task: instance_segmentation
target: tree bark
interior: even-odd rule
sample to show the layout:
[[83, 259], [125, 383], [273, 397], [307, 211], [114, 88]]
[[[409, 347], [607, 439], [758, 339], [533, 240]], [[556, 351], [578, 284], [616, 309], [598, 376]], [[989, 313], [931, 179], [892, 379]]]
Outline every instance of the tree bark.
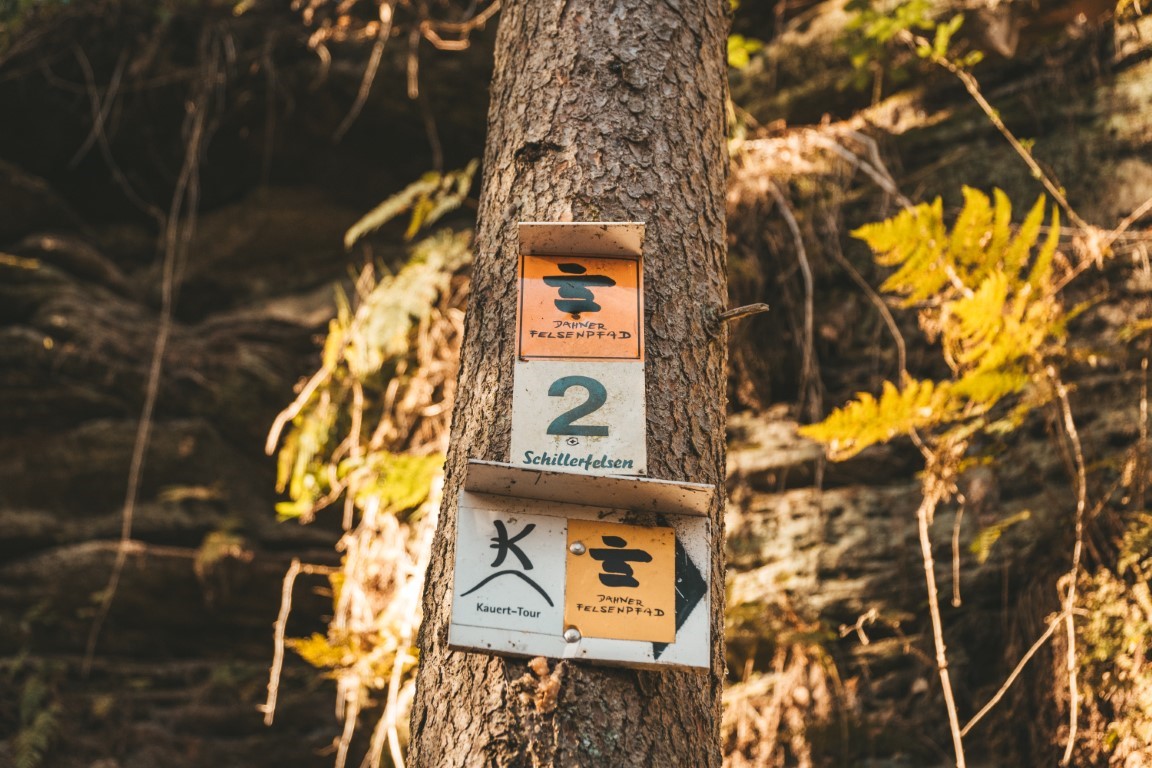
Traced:
[[535, 662], [451, 651], [446, 647], [456, 519], [456, 497], [468, 458], [507, 461], [511, 418], [518, 221], [641, 221], [647, 224], [644, 258], [649, 472], [652, 477], [720, 484], [724, 465], [724, 380], [726, 331], [718, 317], [726, 298], [725, 174], [726, 4], [721, 0], [601, 4], [583, 0], [548, 3], [516, 1], [505, 4], [498, 35], [473, 282], [446, 476], [446, 492], [426, 587], [417, 693], [413, 708], [410, 764], [419, 768], [458, 766], [719, 766], [720, 697], [722, 688], [723, 534], [720, 497], [712, 507], [712, 612], [713, 664], [710, 674], [622, 669], [573, 662]]

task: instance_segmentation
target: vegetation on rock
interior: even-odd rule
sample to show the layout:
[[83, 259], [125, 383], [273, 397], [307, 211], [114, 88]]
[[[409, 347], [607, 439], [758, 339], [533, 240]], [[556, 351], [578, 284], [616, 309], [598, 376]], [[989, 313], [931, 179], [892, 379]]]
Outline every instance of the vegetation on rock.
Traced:
[[[401, 764], [423, 564], [434, 518], [468, 284], [470, 184], [477, 156], [495, 3], [338, 1], [179, 3], [94, 0], [0, 4], [0, 276], [0, 515], [0, 763], [29, 766], [332, 765], [333, 757]], [[725, 763], [735, 766], [945, 765], [957, 731], [969, 764], [1131, 766], [1152, 761], [1149, 564], [1147, 364], [1152, 315], [1149, 15], [1139, 2], [743, 2], [733, 16], [729, 210], [730, 304], [768, 301], [774, 311], [731, 325]], [[170, 321], [146, 446], [137, 439], [157, 327]], [[85, 679], [84, 644], [118, 558], [123, 571]], [[290, 577], [278, 629], [280, 683], [266, 702], [264, 674], [286, 568]], [[136, 453], [143, 468], [129, 532], [121, 536], [126, 481]], [[269, 423], [277, 426], [278, 464], [259, 455]], [[937, 627], [926, 604], [925, 578], [940, 585]], [[337, 680], [321, 687], [287, 646]], [[265, 732], [254, 709], [261, 703], [277, 722]], [[416, 240], [442, 214], [450, 229]], [[828, 443], [834, 463], [798, 431]], [[165, 264], [175, 290], [163, 311]], [[342, 718], [326, 715], [334, 687]], [[321, 595], [296, 584], [319, 578]]]

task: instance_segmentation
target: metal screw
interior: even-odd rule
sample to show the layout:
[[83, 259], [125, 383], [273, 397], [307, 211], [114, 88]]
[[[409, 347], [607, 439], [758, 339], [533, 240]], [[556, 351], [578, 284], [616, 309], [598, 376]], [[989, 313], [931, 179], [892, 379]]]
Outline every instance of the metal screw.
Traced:
[[575, 643], [581, 640], [582, 636], [579, 630], [574, 627], [568, 627], [563, 634], [564, 640], [569, 643]]
[[569, 545], [569, 551], [573, 554], [578, 556], [586, 553], [587, 549], [585, 544], [579, 540]]

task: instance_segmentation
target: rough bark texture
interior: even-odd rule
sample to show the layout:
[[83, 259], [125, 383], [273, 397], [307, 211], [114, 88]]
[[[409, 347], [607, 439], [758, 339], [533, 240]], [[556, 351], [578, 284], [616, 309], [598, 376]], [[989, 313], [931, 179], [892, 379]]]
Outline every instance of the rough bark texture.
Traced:
[[[723, 473], [725, 330], [716, 317], [725, 302], [724, 123], [726, 17], [723, 2], [616, 4], [609, 7], [583, 0], [552, 4], [519, 2], [505, 5], [498, 35], [475, 271], [446, 483], [447, 494], [426, 591], [420, 674], [412, 721], [411, 764], [420, 768], [455, 766], [717, 766], [720, 762], [718, 736], [723, 659], [718, 641], [711, 675], [668, 671], [646, 672], [564, 662], [532, 673], [523, 661], [449, 651], [446, 642], [455, 530], [455, 498], [467, 459], [507, 460], [514, 347], [513, 332], [517, 221], [643, 221], [648, 225], [645, 246], [648, 447], [651, 476], [717, 484]], [[713, 515], [713, 637], [720, 638], [723, 597], [722, 532], [718, 500]], [[555, 707], [531, 695], [549, 676], [561, 684]]]

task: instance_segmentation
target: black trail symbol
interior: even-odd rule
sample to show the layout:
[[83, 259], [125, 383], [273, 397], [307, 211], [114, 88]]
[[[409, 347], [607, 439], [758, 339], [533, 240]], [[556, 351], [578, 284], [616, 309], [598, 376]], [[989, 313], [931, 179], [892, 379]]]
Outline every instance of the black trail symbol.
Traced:
[[639, 549], [624, 549], [627, 545], [627, 541], [620, 537], [607, 535], [600, 538], [610, 549], [593, 549], [588, 551], [592, 558], [602, 562], [602, 572], [599, 576], [600, 583], [610, 587], [638, 587], [639, 583], [633, 576], [633, 569], [628, 562], [652, 562], [652, 556], [646, 551]]
[[602, 307], [595, 300], [595, 295], [590, 289], [591, 285], [608, 287], [616, 285], [616, 281], [606, 275], [587, 275], [585, 266], [575, 263], [561, 263], [556, 266], [565, 275], [544, 276], [544, 281], [547, 285], [557, 288], [560, 298], [555, 301], [555, 305], [563, 312], [577, 315], [586, 312], [598, 312]]
[[509, 551], [516, 556], [525, 570], [533, 570], [533, 563], [515, 543], [526, 537], [536, 527], [534, 523], [527, 524], [524, 529], [514, 537], [509, 538], [507, 530], [502, 520], [495, 520], [494, 524], [498, 535], [491, 538], [492, 544], [490, 548], [498, 550], [497, 557], [492, 563], [491, 567], [499, 567], [504, 561]]
[[[536, 526], [534, 523], [527, 524], [522, 531], [510, 538], [504, 522], [500, 520], [493, 520], [497, 535], [489, 539], [494, 543], [489, 547], [497, 550], [497, 556], [490, 566], [494, 568], [501, 566], [510, 551], [518, 559], [525, 570], [533, 570], [533, 565], [531, 561], [516, 543], [530, 534]], [[537, 591], [551, 607], [554, 603], [542, 587], [529, 577], [520, 571], [511, 569], [505, 569], [488, 575], [472, 588], [462, 593], [461, 597], [466, 596], [480, 589], [490, 582], [502, 576], [515, 576], [523, 580]]]

